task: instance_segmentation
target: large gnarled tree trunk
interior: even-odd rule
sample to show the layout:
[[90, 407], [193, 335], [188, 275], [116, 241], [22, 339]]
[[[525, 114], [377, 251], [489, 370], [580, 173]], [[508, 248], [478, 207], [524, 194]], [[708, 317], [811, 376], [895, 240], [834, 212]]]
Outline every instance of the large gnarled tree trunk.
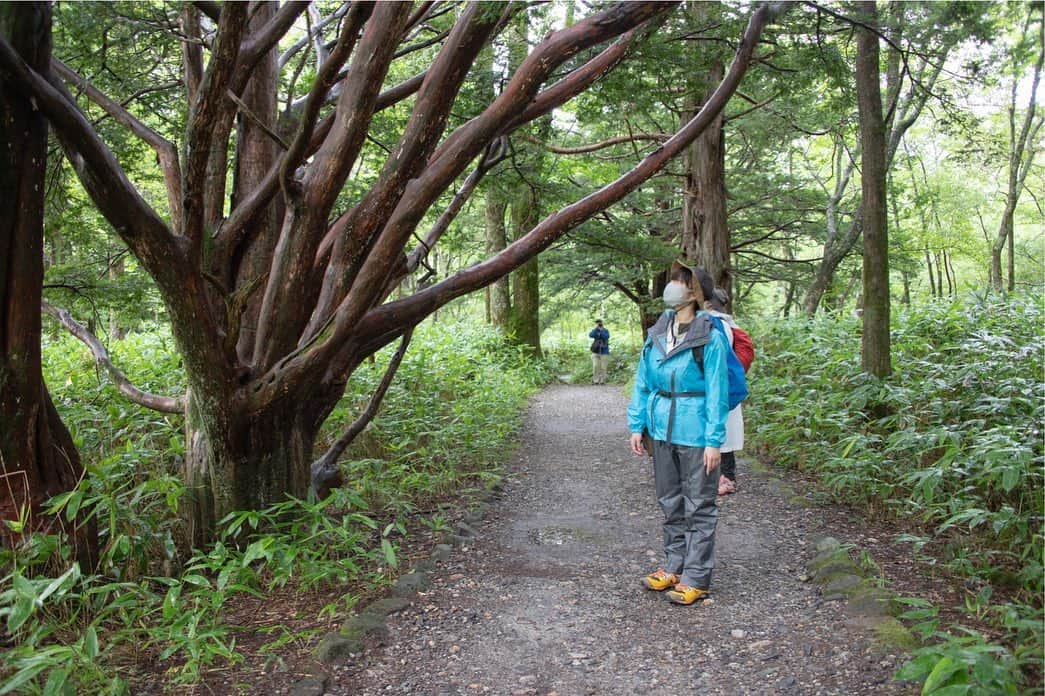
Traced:
[[[359, 363], [453, 299], [486, 286], [524, 265], [566, 232], [621, 199], [666, 165], [713, 122], [741, 81], [765, 22], [783, 6], [761, 6], [754, 12], [732, 66], [700, 112], [630, 172], [536, 223], [514, 242], [480, 263], [392, 300], [390, 296], [404, 278], [418, 269], [480, 177], [496, 162], [504, 137], [582, 92], [623, 59], [639, 31], [674, 7], [671, 3], [633, 2], [617, 4], [542, 38], [487, 106], [457, 128], [447, 128], [458, 92], [484, 47], [517, 9], [515, 4], [465, 4], [424, 73], [397, 84], [386, 84], [397, 51], [415, 50], [429, 14], [442, 9], [441, 3], [354, 3], [349, 7], [310, 88], [279, 133], [267, 134], [276, 82], [271, 63], [274, 47], [305, 9], [305, 3], [286, 3], [268, 14], [244, 3], [198, 4], [217, 23], [205, 69], [199, 42], [186, 41], [186, 94], [190, 107], [181, 162], [169, 154], [179, 149], [126, 111], [117, 100], [94, 100], [158, 151], [168, 185], [171, 225], [150, 206], [126, 176], [62, 83], [20, 60], [7, 41], [0, 41], [0, 69], [6, 85], [34, 98], [53, 125], [90, 196], [156, 283], [166, 305], [187, 375], [187, 482], [194, 492], [194, 537], [204, 541], [225, 514], [307, 494], [314, 438]], [[413, 98], [397, 141], [385, 152], [367, 144], [373, 114]], [[338, 198], [363, 159], [377, 174], [368, 188], [347, 205]], [[418, 244], [417, 228], [424, 216], [471, 169], [449, 207]], [[183, 12], [184, 33], [191, 37], [200, 29], [195, 4]], [[230, 196], [224, 177], [230, 154], [236, 179]], [[286, 144], [274, 150], [263, 139], [275, 135]], [[575, 60], [572, 71], [560, 73], [567, 60]], [[238, 147], [228, 147], [235, 127]], [[335, 108], [320, 119], [324, 104]]]

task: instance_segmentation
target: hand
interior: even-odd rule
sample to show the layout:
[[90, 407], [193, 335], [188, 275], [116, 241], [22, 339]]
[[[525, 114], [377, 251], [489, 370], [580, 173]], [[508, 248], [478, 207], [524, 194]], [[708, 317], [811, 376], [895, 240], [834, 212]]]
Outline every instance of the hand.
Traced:
[[637, 456], [645, 456], [647, 453], [642, 441], [642, 433], [632, 433], [630, 439], [630, 447], [632, 452]]
[[720, 449], [716, 447], [704, 447], [704, 461], [706, 473], [709, 474], [719, 467], [721, 460], [721, 456]]

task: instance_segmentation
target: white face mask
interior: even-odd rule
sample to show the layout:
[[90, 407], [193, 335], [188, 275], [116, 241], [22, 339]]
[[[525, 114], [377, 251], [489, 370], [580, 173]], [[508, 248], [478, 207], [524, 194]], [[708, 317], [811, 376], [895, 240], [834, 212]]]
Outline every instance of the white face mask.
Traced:
[[662, 299], [668, 307], [676, 309], [692, 301], [692, 293], [690, 289], [681, 283], [673, 281], [666, 285], [664, 290]]

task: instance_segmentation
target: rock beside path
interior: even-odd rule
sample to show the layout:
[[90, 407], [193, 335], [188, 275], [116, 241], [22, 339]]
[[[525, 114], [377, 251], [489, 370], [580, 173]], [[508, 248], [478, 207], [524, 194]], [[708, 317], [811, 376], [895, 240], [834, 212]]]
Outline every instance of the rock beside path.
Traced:
[[810, 581], [817, 543], [830, 533], [814, 510], [790, 503], [783, 485], [739, 462], [739, 494], [721, 499], [716, 571], [710, 600], [692, 607], [675, 606], [641, 587], [638, 579], [658, 565], [661, 555], [660, 511], [654, 498], [651, 464], [628, 453], [624, 418], [625, 398], [616, 388], [560, 385], [547, 389], [532, 401], [518, 453], [508, 467], [508, 479], [481, 519], [470, 519], [466, 537], [451, 552], [444, 547], [436, 564], [385, 617], [384, 627], [337, 656], [324, 684], [326, 694], [376, 694], [635, 695], [659, 689], [717, 694], [894, 694], [910, 692], [910, 686], [890, 681], [903, 656], [878, 640], [867, 622], [855, 620], [845, 600], [857, 581], [842, 573], [829, 591]]

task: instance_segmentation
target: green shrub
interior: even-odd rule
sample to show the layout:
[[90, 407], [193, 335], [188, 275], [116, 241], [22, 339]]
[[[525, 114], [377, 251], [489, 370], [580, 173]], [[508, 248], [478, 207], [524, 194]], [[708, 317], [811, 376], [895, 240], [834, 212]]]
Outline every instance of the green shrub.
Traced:
[[[822, 316], [764, 323], [757, 327], [759, 357], [750, 376], [753, 397], [745, 414], [749, 433], [763, 454], [779, 466], [813, 470], [840, 499], [909, 521], [912, 529], [926, 528], [949, 543], [950, 567], [983, 583], [1017, 591], [1018, 604], [1006, 609], [1021, 617], [1007, 622], [1009, 643], [1042, 647], [1042, 630], [1025, 621], [1030, 611], [1040, 616], [1043, 587], [1043, 445], [1041, 427], [1045, 419], [1043, 298], [974, 297], [962, 302], [936, 302], [896, 311], [892, 340], [893, 376], [881, 381], [860, 372], [859, 323], [853, 318]], [[959, 663], [976, 669], [964, 656]]]

